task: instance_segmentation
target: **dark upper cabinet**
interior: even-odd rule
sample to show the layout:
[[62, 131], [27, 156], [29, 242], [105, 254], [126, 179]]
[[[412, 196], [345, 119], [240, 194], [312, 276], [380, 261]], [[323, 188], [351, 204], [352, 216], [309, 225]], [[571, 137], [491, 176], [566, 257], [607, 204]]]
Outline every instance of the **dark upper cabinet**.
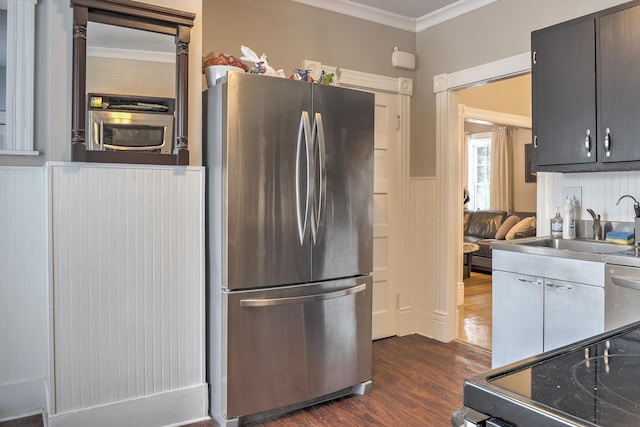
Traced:
[[578, 171], [640, 170], [640, 95], [640, 80], [637, 72], [640, 68], [640, 1], [636, 1], [534, 32], [532, 36], [532, 95], [534, 168], [539, 171], [571, 172]]
[[640, 5], [601, 17], [599, 36], [599, 90], [600, 110], [598, 126], [599, 158], [603, 163], [624, 162], [640, 162], [640, 19]]
[[591, 19], [532, 33], [532, 109], [533, 117], [534, 161], [537, 166], [549, 166], [594, 163], [596, 159], [595, 150], [596, 128], [596, 81], [595, 42], [595, 20]]

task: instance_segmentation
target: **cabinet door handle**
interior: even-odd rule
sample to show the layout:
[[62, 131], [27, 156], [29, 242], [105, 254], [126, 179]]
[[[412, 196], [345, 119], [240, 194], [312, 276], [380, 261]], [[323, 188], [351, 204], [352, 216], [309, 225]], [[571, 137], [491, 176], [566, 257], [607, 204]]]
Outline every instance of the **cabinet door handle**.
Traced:
[[587, 158], [591, 157], [591, 150], [590, 133], [591, 135], [590, 129], [587, 129], [586, 131], [585, 142], [585, 147], [587, 154]]
[[534, 148], [537, 148], [538, 146], [538, 139], [536, 134], [533, 139], [533, 144]]
[[533, 284], [541, 284], [541, 281], [539, 280], [535, 280], [527, 279], [519, 276], [517, 280], [524, 283]]
[[610, 129], [608, 128], [606, 128], [604, 141], [605, 153], [606, 157], [610, 157], [611, 152], [610, 149], [611, 142], [610, 133]]
[[571, 290], [572, 288], [572, 286], [568, 285], [558, 285], [551, 282], [547, 282], [546, 285], [546, 286], [557, 289], [566, 290]]

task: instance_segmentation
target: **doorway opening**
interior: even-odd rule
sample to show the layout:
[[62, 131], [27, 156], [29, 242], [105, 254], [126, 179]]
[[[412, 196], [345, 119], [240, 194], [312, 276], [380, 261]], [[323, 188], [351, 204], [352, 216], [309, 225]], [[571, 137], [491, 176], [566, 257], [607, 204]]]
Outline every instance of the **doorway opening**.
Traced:
[[[463, 184], [469, 195], [468, 202], [464, 206], [464, 210], [503, 210], [507, 212], [536, 212], [537, 191], [535, 182], [528, 182], [526, 178], [526, 144], [531, 143], [531, 92], [530, 73], [515, 77], [456, 91], [459, 112], [457, 137], [464, 159], [460, 164]], [[491, 268], [470, 266], [470, 276], [461, 281], [458, 291], [458, 340], [491, 351], [492, 311], [491, 303], [492, 283]], [[496, 135], [502, 127], [507, 135], [505, 147], [496, 144]]]

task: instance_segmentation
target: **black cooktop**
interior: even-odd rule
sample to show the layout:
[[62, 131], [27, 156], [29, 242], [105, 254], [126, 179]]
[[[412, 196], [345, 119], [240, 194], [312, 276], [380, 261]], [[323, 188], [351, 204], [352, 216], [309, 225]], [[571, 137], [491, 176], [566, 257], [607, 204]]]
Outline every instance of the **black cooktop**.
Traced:
[[465, 380], [464, 389], [464, 404], [468, 407], [516, 426], [544, 425], [549, 426], [640, 426], [640, 322], [557, 350]]

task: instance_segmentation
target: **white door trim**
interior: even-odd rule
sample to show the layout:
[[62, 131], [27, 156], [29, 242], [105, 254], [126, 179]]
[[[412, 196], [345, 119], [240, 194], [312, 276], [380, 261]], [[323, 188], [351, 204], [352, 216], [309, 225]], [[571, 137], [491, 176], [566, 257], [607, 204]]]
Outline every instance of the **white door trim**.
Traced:
[[[345, 69], [341, 69], [340, 85], [353, 88], [369, 91], [390, 93], [398, 95], [399, 116], [396, 125], [398, 129], [398, 139], [394, 143], [400, 144], [398, 153], [399, 159], [396, 170], [398, 186], [398, 205], [390, 207], [395, 209], [393, 217], [400, 219], [393, 229], [394, 238], [390, 239], [389, 252], [394, 254], [399, 265], [391, 270], [393, 276], [389, 280], [396, 284], [399, 297], [397, 320], [398, 329], [397, 334], [401, 336], [407, 335], [413, 332], [412, 325], [413, 310], [411, 306], [410, 289], [406, 287], [406, 273], [408, 269], [406, 252], [407, 228], [409, 217], [408, 200], [407, 196], [410, 181], [409, 170], [410, 160], [409, 156], [411, 115], [410, 107], [413, 90], [413, 79], [401, 77], [390, 77]], [[323, 70], [328, 73], [335, 72], [337, 67], [324, 64], [317, 61], [304, 60], [304, 68], [311, 70], [311, 74], [318, 74]]]
[[463, 139], [458, 137], [459, 125], [456, 90], [478, 84], [526, 73], [531, 70], [529, 52], [452, 73], [447, 73], [434, 76], [434, 92], [436, 96], [436, 151], [438, 168], [436, 172], [437, 202], [439, 207], [437, 211], [438, 235], [437, 241], [441, 250], [437, 251], [437, 265], [443, 266], [436, 272], [437, 285], [434, 312], [432, 316], [432, 328], [425, 328], [433, 331], [433, 337], [446, 342], [456, 339], [458, 334], [457, 321], [457, 291], [462, 260], [462, 215], [450, 215], [451, 212], [461, 212], [463, 208], [463, 197], [449, 197], [460, 192], [464, 185], [463, 181], [464, 159], [460, 154], [463, 150]]

